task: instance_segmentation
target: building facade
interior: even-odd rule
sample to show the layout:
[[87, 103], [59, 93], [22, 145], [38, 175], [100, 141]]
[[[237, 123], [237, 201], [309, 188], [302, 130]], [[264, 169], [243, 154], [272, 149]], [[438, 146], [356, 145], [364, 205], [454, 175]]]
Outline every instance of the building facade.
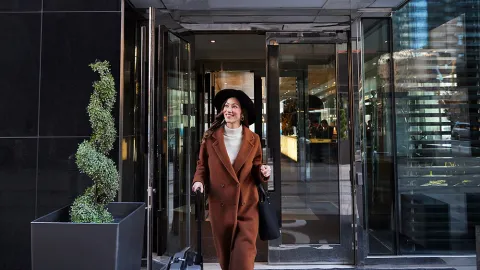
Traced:
[[[0, 228], [0, 269], [30, 269], [30, 222], [64, 205], [68, 204], [91, 183], [85, 176], [79, 173], [74, 160], [74, 155], [78, 144], [90, 135], [91, 131], [86, 110], [92, 84], [96, 77], [87, 64], [101, 58], [109, 61], [118, 86], [120, 77], [121, 6], [119, 1], [68, 1], [3, 1], [0, 5], [0, 15], [2, 39], [1, 47], [4, 52], [1, 56], [3, 89], [0, 94], [2, 117], [0, 141], [1, 149]], [[118, 105], [114, 112], [118, 124]], [[118, 162], [118, 154], [112, 157]]]
[[[97, 59], [110, 61], [118, 92], [114, 114], [118, 132], [118, 140], [112, 153], [121, 175], [118, 201], [145, 201], [150, 179], [154, 189], [153, 216], [149, 237], [153, 240], [153, 252], [161, 258], [195, 243], [195, 226], [191, 210], [194, 201], [190, 189], [200, 138], [215, 114], [210, 99], [221, 89], [231, 86], [243, 90], [255, 101], [257, 120], [250, 128], [262, 137], [265, 162], [273, 166], [273, 176], [268, 186], [282, 225], [282, 238], [268, 242], [258, 241], [257, 261], [275, 264], [319, 263], [353, 265], [396, 264], [421, 264], [446, 266], [475, 265], [475, 226], [479, 224], [480, 185], [478, 159], [480, 151], [480, 0], [430, 0], [350, 2], [348, 9], [333, 4], [304, 1], [282, 11], [269, 1], [233, 6], [227, 1], [220, 3], [164, 1], [77, 0], [73, 1], [39, 0], [3, 0], [0, 7], [2, 81], [6, 83], [0, 93], [0, 190], [0, 269], [30, 269], [30, 222], [73, 201], [91, 183], [76, 167], [74, 157], [78, 144], [91, 134], [86, 109], [95, 75], [87, 65]], [[206, 262], [216, 262], [207, 210], [203, 234]], [[155, 175], [148, 179], [147, 166], [154, 166]], [[154, 16], [149, 16], [148, 5], [155, 5]], [[149, 118], [154, 131], [147, 131]]]

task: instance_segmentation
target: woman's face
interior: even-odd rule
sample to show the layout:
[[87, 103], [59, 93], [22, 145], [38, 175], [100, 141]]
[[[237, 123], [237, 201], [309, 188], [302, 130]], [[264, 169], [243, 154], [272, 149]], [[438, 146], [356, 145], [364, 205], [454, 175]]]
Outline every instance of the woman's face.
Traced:
[[223, 111], [225, 122], [231, 124], [240, 124], [242, 115], [242, 111], [240, 106], [240, 102], [235, 98], [229, 98], [225, 103]]

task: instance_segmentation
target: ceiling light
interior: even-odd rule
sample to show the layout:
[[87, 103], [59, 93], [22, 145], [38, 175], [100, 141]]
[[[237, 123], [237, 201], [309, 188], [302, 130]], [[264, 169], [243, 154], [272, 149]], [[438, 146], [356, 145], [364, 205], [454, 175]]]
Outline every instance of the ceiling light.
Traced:
[[212, 43], [213, 43], [217, 42], [214, 40], [209, 41]]

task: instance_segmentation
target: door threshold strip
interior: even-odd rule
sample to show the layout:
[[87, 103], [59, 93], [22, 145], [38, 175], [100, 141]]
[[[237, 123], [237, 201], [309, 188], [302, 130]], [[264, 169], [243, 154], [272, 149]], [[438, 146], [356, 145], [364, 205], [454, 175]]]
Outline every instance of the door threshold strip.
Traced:
[[[312, 264], [310, 265], [306, 264], [296, 265], [289, 264], [281, 265], [275, 265], [264, 263], [255, 263], [254, 269], [257, 270], [265, 269], [266, 270], [272, 270], [276, 269], [281, 270], [300, 269], [304, 270], [315, 269], [326, 269], [324, 270], [333, 269], [352, 269], [356, 268], [354, 266], [346, 265], [316, 265]], [[204, 263], [204, 270], [221, 270], [220, 265], [217, 263]]]

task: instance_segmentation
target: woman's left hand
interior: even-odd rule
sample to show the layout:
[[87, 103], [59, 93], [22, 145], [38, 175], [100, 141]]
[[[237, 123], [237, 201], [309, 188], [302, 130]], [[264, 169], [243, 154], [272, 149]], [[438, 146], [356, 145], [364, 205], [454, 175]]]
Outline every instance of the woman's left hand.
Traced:
[[271, 173], [271, 169], [269, 165], [262, 165], [260, 169], [261, 172], [264, 177], [266, 178], [270, 177]]

